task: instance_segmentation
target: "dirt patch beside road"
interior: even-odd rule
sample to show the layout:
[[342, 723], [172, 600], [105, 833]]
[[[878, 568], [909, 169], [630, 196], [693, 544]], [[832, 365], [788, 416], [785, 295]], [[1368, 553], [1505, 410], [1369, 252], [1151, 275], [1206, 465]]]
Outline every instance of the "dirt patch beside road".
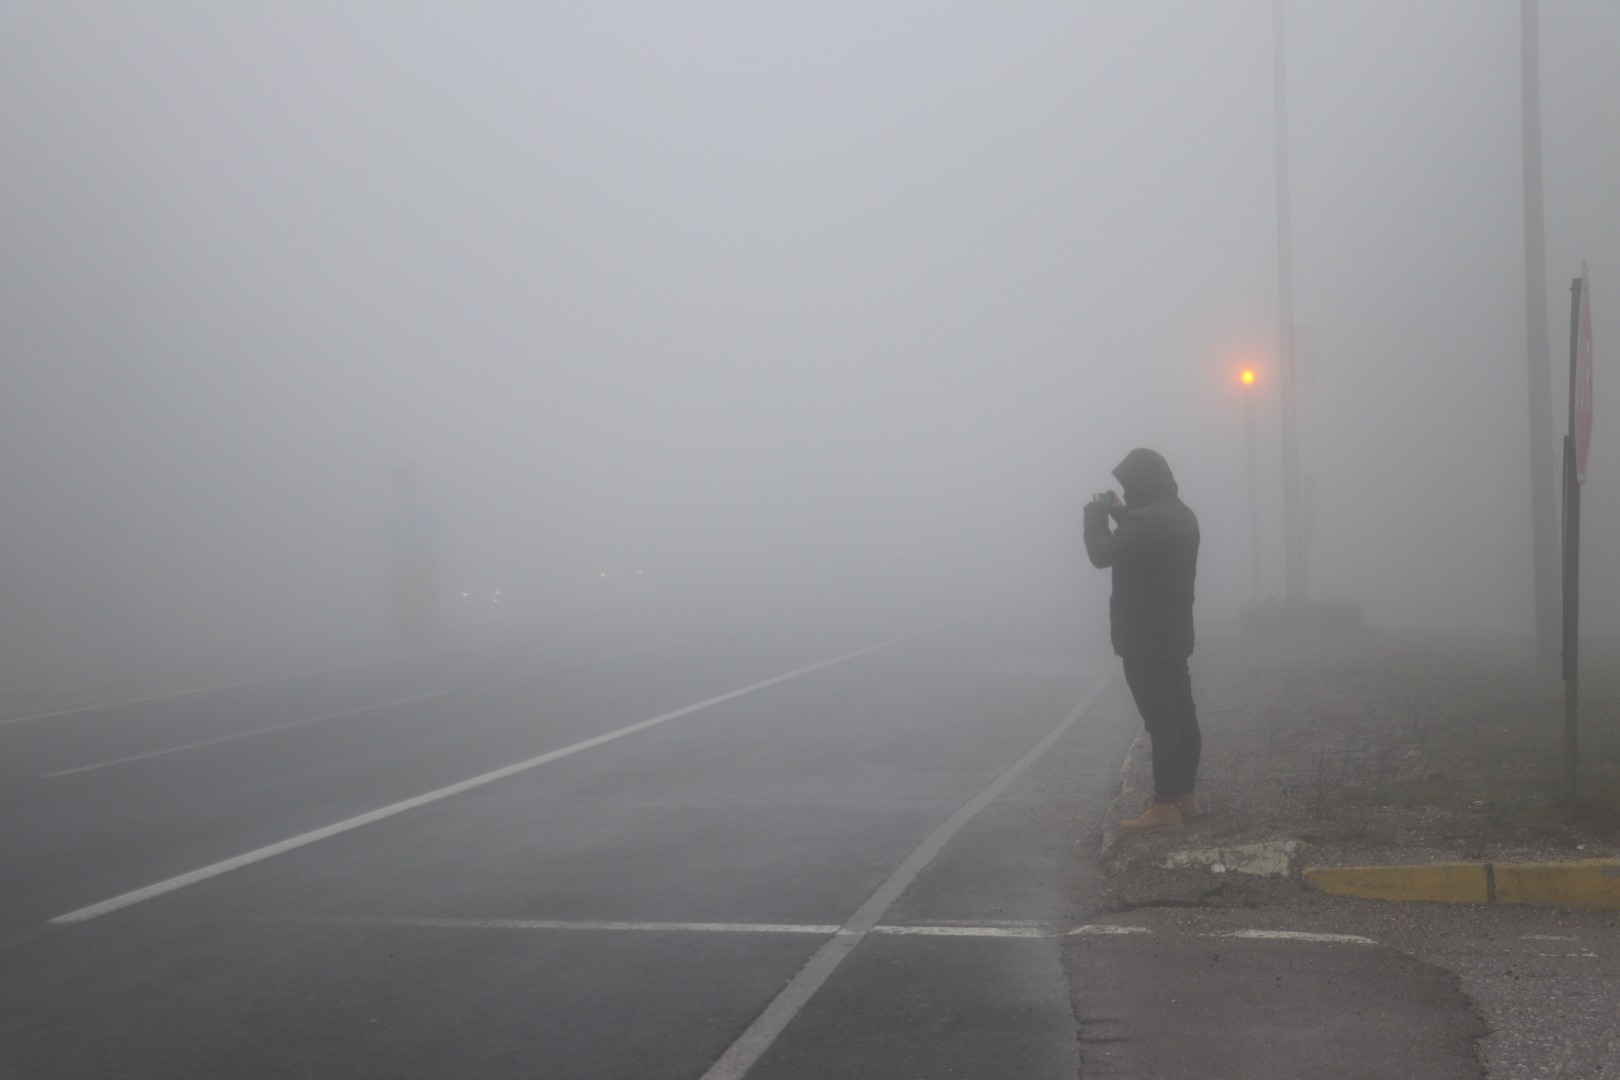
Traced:
[[[1562, 795], [1563, 685], [1557, 671], [1537, 667], [1525, 639], [1450, 631], [1248, 635], [1217, 630], [1204, 632], [1192, 666], [1205, 743], [1199, 794], [1210, 815], [1181, 829], [1147, 836], [1110, 837], [1105, 862], [1115, 876], [1152, 870], [1174, 851], [1295, 840], [1310, 845], [1303, 858], [1312, 865], [1384, 864], [1470, 860], [1518, 861], [1581, 858], [1620, 853], [1620, 650], [1610, 641], [1584, 643], [1579, 812], [1566, 814]], [[1133, 815], [1151, 793], [1145, 739], [1128, 768], [1117, 812]]]

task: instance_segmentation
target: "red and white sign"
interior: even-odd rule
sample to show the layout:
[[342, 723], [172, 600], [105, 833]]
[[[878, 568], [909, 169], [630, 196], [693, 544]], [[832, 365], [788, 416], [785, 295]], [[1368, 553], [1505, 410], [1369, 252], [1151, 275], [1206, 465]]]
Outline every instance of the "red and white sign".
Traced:
[[1575, 444], [1576, 483], [1584, 484], [1592, 426], [1593, 412], [1592, 335], [1587, 269], [1584, 263], [1579, 285], [1578, 311], [1573, 373], [1573, 432]]

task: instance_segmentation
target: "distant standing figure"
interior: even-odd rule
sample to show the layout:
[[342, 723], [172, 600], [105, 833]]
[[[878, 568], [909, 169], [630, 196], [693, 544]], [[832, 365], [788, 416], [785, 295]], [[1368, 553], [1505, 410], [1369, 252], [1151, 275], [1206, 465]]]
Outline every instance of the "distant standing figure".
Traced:
[[[1123, 501], [1111, 491], [1094, 496], [1084, 509], [1084, 542], [1092, 565], [1113, 570], [1110, 618], [1112, 648], [1122, 659], [1125, 677], [1152, 743], [1153, 802], [1140, 817], [1121, 822], [1122, 828], [1133, 832], [1172, 828], [1201, 815], [1194, 795], [1202, 738], [1191, 689], [1188, 661], [1194, 646], [1193, 609], [1195, 572], [1200, 536], [1196, 515], [1178, 498], [1178, 487], [1164, 457], [1151, 449], [1133, 449], [1112, 472], [1123, 488]], [[1118, 523], [1111, 531], [1110, 517]]]

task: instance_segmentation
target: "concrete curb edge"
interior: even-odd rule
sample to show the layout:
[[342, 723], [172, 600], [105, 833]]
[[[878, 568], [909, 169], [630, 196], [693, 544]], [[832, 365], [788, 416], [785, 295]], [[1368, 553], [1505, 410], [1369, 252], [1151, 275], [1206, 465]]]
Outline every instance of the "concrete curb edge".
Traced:
[[1131, 800], [1140, 801], [1140, 797], [1134, 792], [1131, 779], [1139, 759], [1148, 752], [1148, 736], [1143, 730], [1138, 732], [1126, 752], [1119, 771], [1118, 790], [1106, 809], [1099, 855], [1099, 860], [1105, 876], [1114, 876], [1123, 868], [1120, 853], [1122, 834], [1118, 822], [1122, 817], [1121, 808]]

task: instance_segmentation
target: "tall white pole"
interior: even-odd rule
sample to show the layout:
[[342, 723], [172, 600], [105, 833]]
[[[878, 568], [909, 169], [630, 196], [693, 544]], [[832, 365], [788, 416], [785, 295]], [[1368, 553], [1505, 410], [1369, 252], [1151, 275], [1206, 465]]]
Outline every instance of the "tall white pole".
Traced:
[[1560, 630], [1560, 575], [1554, 487], [1554, 439], [1551, 391], [1551, 367], [1545, 274], [1544, 220], [1540, 120], [1538, 0], [1521, 0], [1521, 88], [1524, 233], [1532, 548], [1537, 654], [1541, 663], [1550, 664], [1558, 657]]
[[1288, 602], [1303, 602], [1308, 599], [1298, 459], [1297, 383], [1291, 254], [1284, 15], [1284, 0], [1274, 0], [1274, 62], [1276, 119], [1277, 219], [1279, 289], [1279, 384], [1281, 399], [1285, 548], [1285, 596]]
[[1250, 559], [1251, 568], [1251, 600], [1259, 601], [1262, 587], [1261, 574], [1259, 493], [1256, 439], [1255, 400], [1256, 388], [1248, 385], [1244, 389], [1246, 421], [1248, 496], [1249, 502]]

